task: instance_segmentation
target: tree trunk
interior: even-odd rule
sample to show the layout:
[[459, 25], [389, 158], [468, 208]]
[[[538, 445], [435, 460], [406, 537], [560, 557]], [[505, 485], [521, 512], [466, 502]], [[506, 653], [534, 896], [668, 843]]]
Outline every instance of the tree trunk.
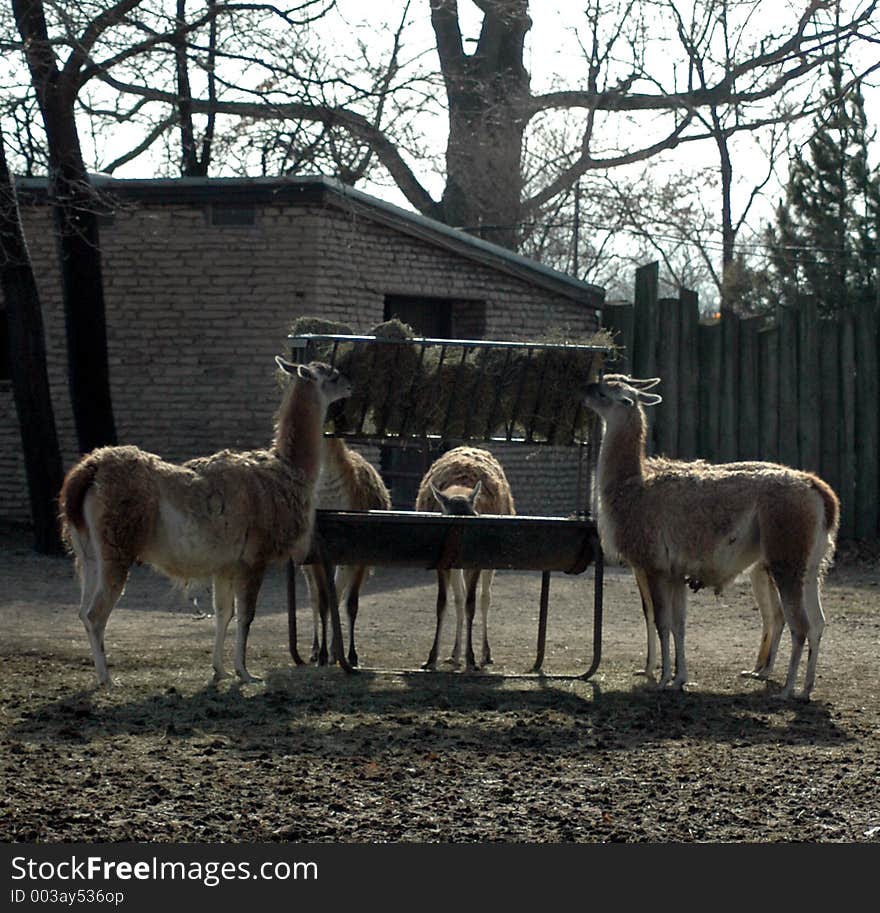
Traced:
[[84, 454], [98, 446], [117, 443], [110, 391], [103, 286], [96, 200], [81, 153], [74, 112], [76, 81], [59, 71], [48, 35], [42, 3], [38, 0], [12, 0], [19, 31], [25, 44], [28, 64], [47, 136], [50, 167], [50, 184], [61, 268], [62, 290], [65, 310], [69, 384], [79, 448]]
[[432, 0], [432, 18], [447, 94], [449, 113], [449, 134], [446, 157], [447, 182], [442, 201], [444, 221], [492, 241], [516, 249], [522, 215], [522, 153], [529, 89], [529, 75], [523, 64], [523, 44], [531, 25], [526, 0], [482, 0], [477, 4], [485, 13], [477, 50], [471, 55], [464, 54], [455, 0]]
[[44, 331], [37, 287], [21, 226], [15, 193], [6, 162], [4, 146], [0, 138], [0, 276], [6, 308], [9, 343], [9, 359], [14, 399], [19, 422], [34, 531], [34, 543], [37, 551], [44, 554], [61, 554], [62, 549], [57, 520], [57, 497], [62, 482], [63, 470], [52, 405], [46, 367]]

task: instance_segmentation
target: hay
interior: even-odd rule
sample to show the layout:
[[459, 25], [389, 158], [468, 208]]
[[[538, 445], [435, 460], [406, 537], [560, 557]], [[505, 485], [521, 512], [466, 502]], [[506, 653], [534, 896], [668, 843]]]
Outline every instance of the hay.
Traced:
[[[528, 346], [462, 346], [451, 340], [445, 345], [406, 344], [415, 337], [412, 328], [396, 319], [375, 326], [368, 334], [376, 339], [336, 345], [334, 365], [352, 381], [353, 393], [332, 416], [335, 432], [380, 437], [411, 436], [438, 436], [452, 440], [486, 440], [496, 436], [539, 443], [568, 444], [586, 439], [593, 425], [592, 414], [582, 406], [581, 395], [586, 384], [597, 379], [605, 359], [613, 355], [614, 343], [607, 331], [575, 339], [572, 334], [553, 331], [542, 340], [530, 340]], [[340, 333], [339, 324], [312, 318], [301, 318], [294, 326], [301, 332]], [[585, 345], [598, 347], [598, 351], [576, 347]]]

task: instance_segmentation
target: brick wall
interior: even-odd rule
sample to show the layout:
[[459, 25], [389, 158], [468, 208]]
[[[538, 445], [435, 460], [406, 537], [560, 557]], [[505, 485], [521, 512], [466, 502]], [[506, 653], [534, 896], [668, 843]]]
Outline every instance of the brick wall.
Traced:
[[[345, 322], [365, 331], [382, 320], [386, 293], [467, 298], [485, 301], [487, 338], [542, 337], [554, 326], [590, 331], [597, 325], [596, 313], [570, 299], [354, 212], [328, 205], [258, 204], [253, 226], [212, 226], [207, 204], [127, 201], [101, 233], [112, 393], [119, 438], [176, 461], [222, 449], [264, 447], [271, 437], [272, 419], [279, 400], [273, 356], [287, 351], [286, 336], [295, 317], [307, 314]], [[46, 205], [26, 205], [21, 209], [44, 309], [51, 390], [65, 468], [78, 457], [67, 390], [63, 316], [50, 217]], [[576, 506], [577, 448], [542, 448], [540, 460], [520, 446], [503, 455], [521, 513], [566, 513]], [[28, 521], [30, 517], [15, 411], [9, 382], [0, 385], [0, 518]]]

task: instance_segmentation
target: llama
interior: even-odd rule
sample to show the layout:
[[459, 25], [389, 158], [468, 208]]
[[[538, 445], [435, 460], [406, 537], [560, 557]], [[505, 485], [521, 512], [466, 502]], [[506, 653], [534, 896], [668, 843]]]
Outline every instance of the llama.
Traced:
[[[378, 471], [359, 453], [349, 448], [342, 439], [326, 437], [323, 442], [322, 469], [316, 497], [318, 509], [341, 510], [389, 510], [391, 506], [390, 495]], [[314, 620], [314, 635], [311, 661], [326, 664], [328, 655], [326, 643], [326, 626], [328, 602], [328, 587], [323, 564], [303, 566], [310, 594]], [[348, 662], [352, 666], [357, 666], [358, 658], [355, 646], [355, 626], [359, 605], [359, 592], [369, 569], [364, 565], [340, 566], [336, 572], [335, 586], [341, 602], [344, 594], [348, 620], [349, 636]]]
[[[616, 375], [587, 386], [584, 402], [604, 420], [605, 432], [599, 455], [599, 528], [603, 547], [633, 568], [645, 604], [656, 621], [661, 647], [661, 687], [682, 688], [687, 681], [685, 650], [686, 587], [710, 586], [718, 593], [740, 573], [751, 568], [752, 584], [762, 612], [764, 630], [754, 675], [766, 679], [772, 668], [784, 624], [788, 623], [792, 640], [791, 659], [781, 698], [792, 697], [805, 641], [810, 644], [802, 697], [809, 700], [815, 679], [819, 646], [825, 623], [820, 596], [821, 581], [833, 554], [839, 519], [839, 502], [833, 490], [818, 476], [777, 464], [760, 462], [714, 465], [703, 461], [645, 460], [646, 419], [642, 406], [662, 402], [661, 397], [646, 391], [660, 380], [636, 380]], [[672, 678], [669, 636], [671, 630], [675, 647], [675, 673]]]
[[[762, 615], [762, 638], [754, 668], [741, 672], [742, 677], [765, 679], [771, 674], [775, 659], [776, 650], [784, 623], [783, 613], [772, 581], [764, 565], [756, 563], [749, 571], [753, 594], [757, 605]], [[646, 628], [647, 650], [644, 668], [635, 672], [653, 682], [657, 656], [657, 640], [655, 636], [655, 621], [649, 586], [643, 571], [634, 568], [634, 576], [639, 591]], [[702, 460], [695, 460], [688, 463], [663, 456], [646, 457], [645, 464], [646, 470], [653, 473], [678, 468], [711, 467], [714, 471], [747, 470], [759, 470], [767, 464], [755, 461], [747, 461], [712, 465]], [[604, 374], [604, 381], [621, 381], [644, 390], [655, 386], [659, 379], [642, 380], [632, 379], [624, 374]], [[687, 582], [692, 590], [697, 591], [703, 586], [700, 581], [689, 578]]]
[[122, 594], [132, 563], [147, 563], [175, 582], [213, 577], [215, 617], [214, 681], [224, 678], [223, 649], [226, 630], [234, 612], [238, 616], [234, 668], [241, 682], [258, 681], [248, 673], [245, 660], [247, 640], [265, 570], [269, 564], [289, 557], [302, 561], [310, 546], [314, 522], [315, 492], [319, 476], [323, 427], [328, 405], [351, 394], [351, 384], [337, 370], [324, 364], [294, 365], [276, 356], [277, 366], [292, 377], [278, 414], [271, 449], [243, 452], [224, 451], [176, 465], [131, 445], [102, 447], [85, 456], [67, 473], [59, 496], [63, 537], [75, 557], [82, 593], [80, 615], [88, 635], [99, 684], [110, 685], [103, 635], [110, 614]]
[[[441, 510], [446, 515], [476, 515], [480, 513], [512, 516], [515, 512], [514, 499], [507, 479], [500, 464], [492, 454], [485, 450], [467, 446], [461, 446], [446, 452], [433, 463], [421, 481], [415, 506], [417, 511]], [[467, 612], [466, 664], [467, 671], [477, 671], [472, 636], [477, 586], [481, 582], [481, 606], [483, 638], [481, 663], [483, 667], [492, 664], [491, 652], [488, 637], [488, 618], [494, 569], [477, 569], [465, 571], [458, 569], [438, 569], [437, 620], [434, 641], [423, 669], [434, 670], [436, 666], [440, 636], [450, 580], [452, 585], [457, 611], [456, 634], [452, 653], [449, 660], [454, 666], [459, 666], [462, 628], [465, 608]]]

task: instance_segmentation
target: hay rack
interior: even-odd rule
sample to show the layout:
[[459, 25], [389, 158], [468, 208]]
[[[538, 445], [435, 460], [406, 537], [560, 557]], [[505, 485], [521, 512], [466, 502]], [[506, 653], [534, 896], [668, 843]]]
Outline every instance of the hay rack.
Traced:
[[[352, 380], [353, 396], [331, 407], [326, 434], [366, 444], [418, 449], [426, 455], [447, 445], [470, 443], [476, 445], [578, 446], [579, 450], [577, 497], [570, 516], [454, 517], [408, 511], [318, 511], [312, 550], [305, 563], [323, 563], [331, 583], [330, 604], [335, 646], [342, 644], [337, 595], [332, 586], [334, 565], [355, 563], [432, 569], [485, 567], [542, 572], [536, 658], [530, 674], [541, 674], [545, 648], [551, 571], [580, 575], [592, 564], [594, 571], [592, 661], [584, 673], [559, 677], [588, 679], [597, 671], [601, 657], [603, 562], [595, 520], [594, 481], [599, 442], [599, 423], [577, 395], [589, 380], [596, 379], [613, 350], [607, 345], [373, 336], [330, 333], [298, 333], [288, 337], [294, 362], [321, 360], [338, 368]], [[288, 566], [289, 647], [294, 663], [303, 663], [297, 648], [295, 568]], [[339, 648], [336, 658], [346, 671], [353, 671]]]

